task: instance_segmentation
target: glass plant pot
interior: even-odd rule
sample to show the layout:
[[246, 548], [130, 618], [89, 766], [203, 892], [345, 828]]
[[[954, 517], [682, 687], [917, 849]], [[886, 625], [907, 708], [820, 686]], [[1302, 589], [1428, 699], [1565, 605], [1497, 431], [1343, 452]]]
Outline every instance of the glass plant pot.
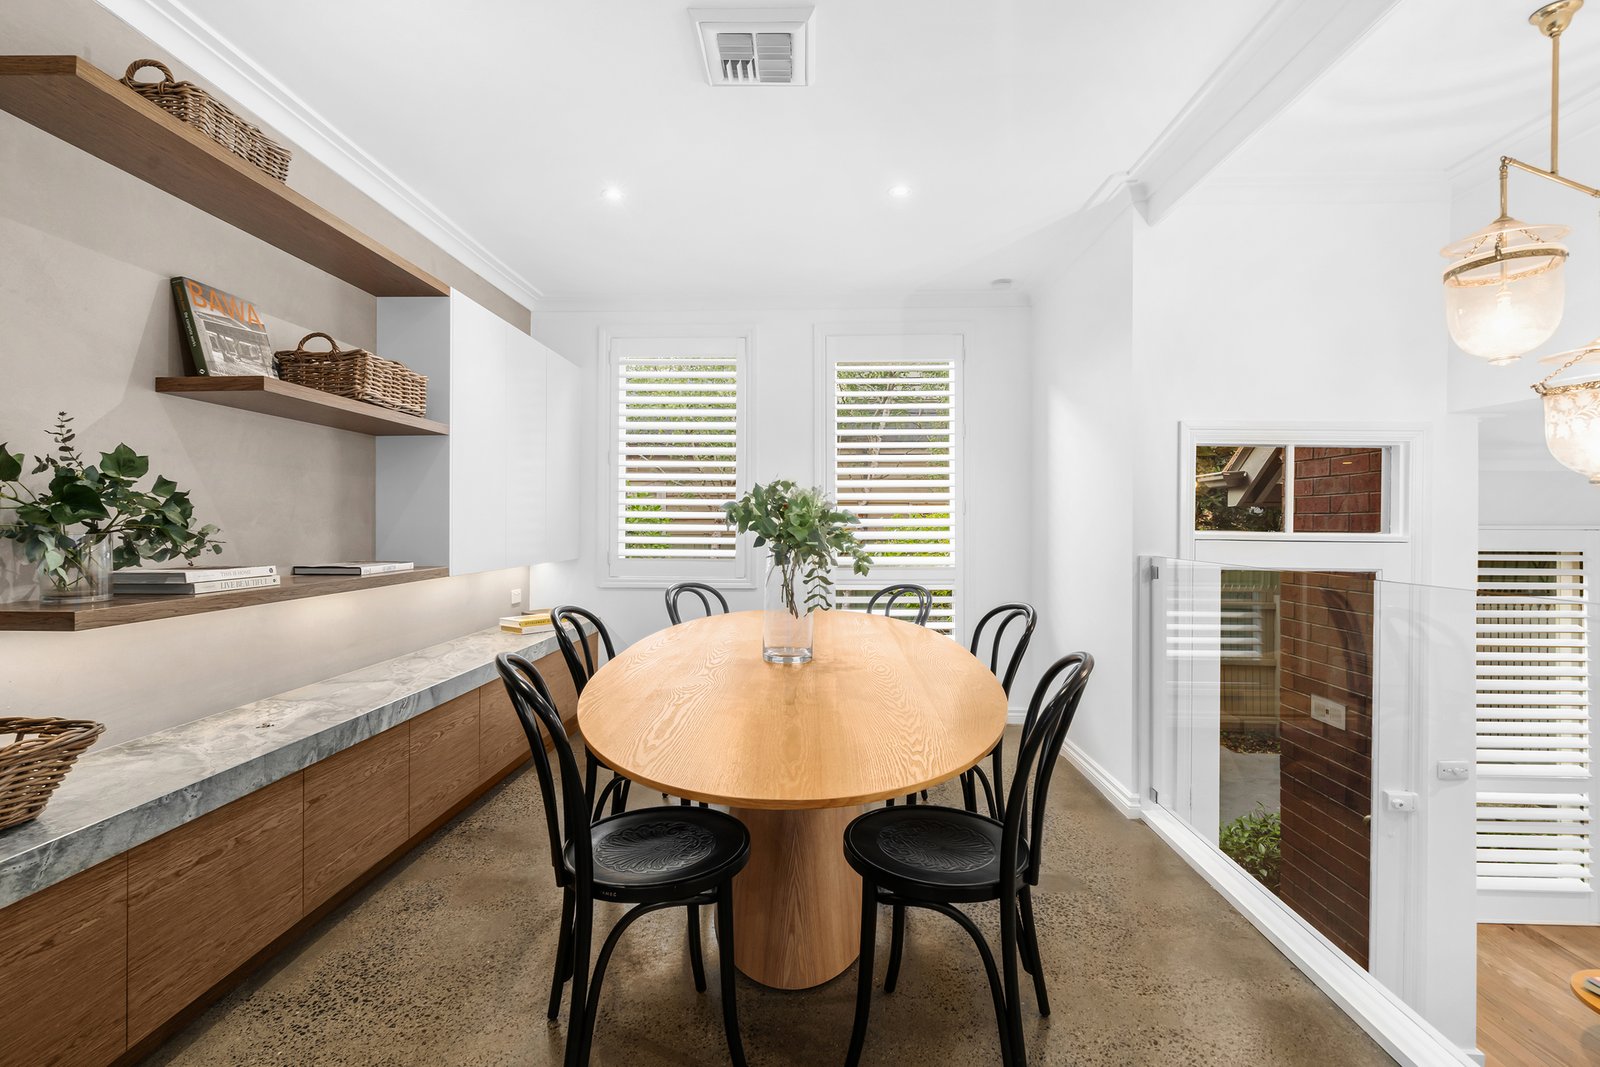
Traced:
[[814, 614], [807, 602], [806, 590], [798, 567], [785, 568], [769, 558], [764, 600], [763, 643], [763, 658], [768, 662], [780, 664], [805, 664], [813, 659], [813, 630]]
[[86, 544], [81, 542], [67, 551], [59, 567], [52, 569], [43, 560], [39, 567], [37, 583], [41, 603], [51, 605], [87, 604], [112, 599], [112, 544], [108, 538]]

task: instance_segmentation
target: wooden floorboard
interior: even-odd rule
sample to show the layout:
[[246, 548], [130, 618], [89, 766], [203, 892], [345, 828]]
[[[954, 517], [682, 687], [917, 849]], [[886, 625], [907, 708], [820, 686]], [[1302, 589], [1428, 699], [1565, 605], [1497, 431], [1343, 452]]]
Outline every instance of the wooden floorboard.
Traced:
[[1568, 984], [1573, 971], [1600, 967], [1600, 927], [1483, 924], [1478, 927], [1478, 1041], [1488, 1067], [1589, 1067], [1600, 1063], [1600, 1016], [1575, 998]]

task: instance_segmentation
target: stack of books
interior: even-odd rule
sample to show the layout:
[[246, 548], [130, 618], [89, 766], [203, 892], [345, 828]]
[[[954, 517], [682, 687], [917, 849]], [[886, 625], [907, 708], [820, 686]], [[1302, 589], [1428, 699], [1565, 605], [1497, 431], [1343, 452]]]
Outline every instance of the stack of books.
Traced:
[[347, 561], [345, 562], [294, 566], [292, 573], [298, 576], [348, 576], [361, 577], [414, 570], [414, 563], [409, 561]]
[[278, 586], [280, 582], [277, 568], [272, 565], [209, 568], [187, 567], [140, 567], [117, 570], [113, 575], [113, 589], [117, 594], [139, 596], [154, 595], [186, 596]]
[[554, 633], [554, 627], [551, 621], [550, 609], [542, 609], [526, 614], [500, 618], [499, 623], [502, 632], [521, 635], [537, 635]]
[[1595, 995], [1600, 996], [1600, 978], [1592, 975], [1585, 978], [1583, 984], [1585, 991]]

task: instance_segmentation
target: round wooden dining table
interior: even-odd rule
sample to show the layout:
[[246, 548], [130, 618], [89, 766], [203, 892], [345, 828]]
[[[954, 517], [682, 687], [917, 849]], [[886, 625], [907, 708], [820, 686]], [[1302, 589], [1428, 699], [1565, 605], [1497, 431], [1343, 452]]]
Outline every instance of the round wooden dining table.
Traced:
[[773, 665], [762, 660], [762, 611], [705, 617], [662, 630], [630, 646], [593, 675], [580, 698], [576, 721], [592, 756], [639, 784], [678, 797], [724, 805], [748, 827], [752, 839], [750, 861], [734, 883], [736, 965], [750, 978], [781, 989], [807, 989], [840, 975], [858, 957], [861, 881], [844, 859], [841, 834], [865, 804], [909, 794], [954, 777], [983, 759], [1000, 738], [1006, 722], [1006, 694], [993, 674], [958, 643], [926, 628], [876, 615], [828, 610], [815, 618], [814, 660], [804, 665]]

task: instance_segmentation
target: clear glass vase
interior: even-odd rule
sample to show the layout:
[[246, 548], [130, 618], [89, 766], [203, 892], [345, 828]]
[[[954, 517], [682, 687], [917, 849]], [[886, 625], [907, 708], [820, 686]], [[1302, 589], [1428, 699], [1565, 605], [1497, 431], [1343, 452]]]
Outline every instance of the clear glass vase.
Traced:
[[769, 559], [764, 599], [763, 658], [768, 662], [782, 664], [805, 664], [813, 659], [813, 613], [807, 602], [807, 591], [797, 565], [788, 568], [778, 565], [775, 559]]
[[52, 571], [43, 561], [40, 565], [37, 580], [40, 601], [45, 604], [60, 605], [82, 604], [108, 600], [112, 597], [112, 545], [109, 539], [98, 539], [88, 543], [80, 542], [67, 551], [60, 567]]

